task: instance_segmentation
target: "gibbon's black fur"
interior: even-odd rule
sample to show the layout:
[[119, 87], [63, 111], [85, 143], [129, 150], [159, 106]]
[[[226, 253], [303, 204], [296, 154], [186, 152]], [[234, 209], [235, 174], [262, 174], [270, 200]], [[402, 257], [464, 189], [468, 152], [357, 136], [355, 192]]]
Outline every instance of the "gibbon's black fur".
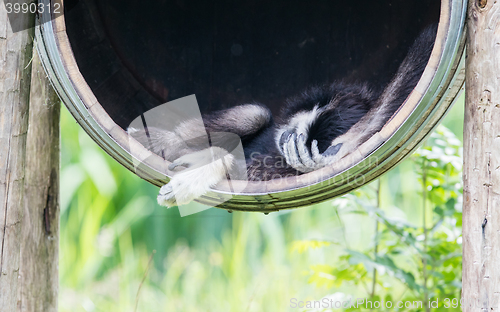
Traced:
[[[353, 151], [361, 144], [382, 128], [407, 98], [418, 82], [428, 61], [433, 47], [437, 29], [437, 24], [426, 28], [419, 36], [411, 47], [391, 82], [382, 89], [370, 86], [366, 83], [350, 83], [336, 82], [328, 85], [310, 88], [294, 98], [288, 99], [280, 115], [274, 120], [270, 110], [261, 104], [246, 104], [202, 116], [205, 129], [200, 129], [188, 122], [179, 127], [172, 133], [157, 129], [149, 129], [149, 133], [129, 128], [129, 133], [140, 142], [154, 152], [173, 162], [169, 169], [174, 170], [182, 166], [187, 168], [196, 166], [197, 159], [203, 158], [201, 149], [196, 142], [196, 137], [208, 134], [211, 139], [211, 148], [217, 148], [215, 154], [226, 161], [231, 167], [232, 158], [224, 156], [239, 142], [217, 134], [224, 133], [236, 134], [241, 140], [245, 155], [248, 179], [256, 181], [272, 179], [292, 175], [297, 175], [315, 170], [335, 162]], [[169, 206], [184, 203], [202, 195], [227, 175], [220, 170], [211, 168], [211, 170], [197, 173], [174, 175], [170, 183], [161, 188], [158, 203]], [[205, 179], [207, 174], [216, 175], [210, 181], [193, 184], [193, 180]]]

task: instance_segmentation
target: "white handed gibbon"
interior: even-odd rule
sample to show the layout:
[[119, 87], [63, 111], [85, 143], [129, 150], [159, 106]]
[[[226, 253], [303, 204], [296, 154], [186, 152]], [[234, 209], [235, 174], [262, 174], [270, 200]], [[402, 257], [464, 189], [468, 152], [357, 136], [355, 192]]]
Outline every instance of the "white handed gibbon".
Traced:
[[[406, 99], [419, 81], [432, 51], [437, 29], [437, 24], [425, 29], [418, 37], [407, 53], [397, 72], [388, 85], [381, 89], [374, 88], [367, 83], [356, 83], [350, 84], [338, 82], [319, 87], [313, 87], [292, 98], [287, 100], [280, 115], [274, 119], [269, 109], [261, 104], [249, 104], [241, 105], [202, 116], [202, 122], [198, 119], [184, 121], [172, 131], [168, 131], [151, 127], [141, 130], [129, 128], [128, 133], [153, 152], [172, 162], [168, 170], [177, 171], [168, 184], [162, 187], [158, 196], [158, 203], [165, 206], [184, 204], [204, 194], [226, 177], [228, 169], [235, 165], [235, 158], [230, 152], [241, 140], [245, 157], [248, 180], [261, 181], [310, 172], [331, 164], [352, 152], [375, 133], [379, 131]], [[208, 134], [210, 142], [209, 147], [204, 143]]]

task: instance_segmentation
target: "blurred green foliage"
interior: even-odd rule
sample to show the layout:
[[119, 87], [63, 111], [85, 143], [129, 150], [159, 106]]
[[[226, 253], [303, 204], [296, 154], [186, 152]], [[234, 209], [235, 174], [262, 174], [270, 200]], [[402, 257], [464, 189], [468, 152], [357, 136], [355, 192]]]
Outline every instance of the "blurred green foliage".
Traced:
[[[373, 189], [363, 188], [333, 201], [341, 218], [349, 214], [366, 215], [375, 220], [375, 228], [371, 245], [360, 250], [354, 249], [347, 245], [343, 246], [337, 253], [338, 257], [334, 264], [324, 264], [312, 266], [309, 282], [332, 289], [339, 289], [346, 285], [362, 287], [357, 298], [382, 302], [422, 302], [421, 309], [413, 308], [405, 310], [425, 310], [431, 300], [441, 299], [441, 304], [437, 304], [433, 311], [461, 310], [459, 305], [443, 302], [446, 298], [450, 300], [460, 298], [461, 281], [461, 249], [462, 193], [461, 172], [462, 166], [461, 143], [452, 132], [441, 125], [431, 136], [427, 143], [414, 153], [410, 161], [414, 163], [420, 186], [422, 219], [418, 225], [403, 218], [394, 218], [387, 215], [384, 211], [380, 196], [384, 184], [379, 182]], [[299, 251], [304, 252], [308, 247], [315, 248], [329, 245], [322, 241], [308, 241], [309, 244], [299, 243]], [[367, 305], [361, 305], [346, 310], [356, 310]], [[377, 310], [393, 310], [393, 307], [387, 308], [382, 307]]]
[[[444, 299], [460, 298], [461, 262], [461, 126], [463, 115], [463, 103], [460, 99], [444, 122], [455, 134], [444, 127], [438, 128], [422, 149], [378, 181], [340, 198], [309, 207], [265, 215], [254, 213], [231, 213], [213, 208], [181, 219], [177, 208], [167, 209], [156, 204], [156, 196], [158, 189], [129, 172], [103, 152], [79, 127], [64, 108], [61, 123], [62, 141], [60, 263], [60, 311], [301, 311], [329, 311], [324, 309], [295, 308], [292, 303], [334, 298], [341, 300], [360, 298], [379, 300], [425, 300], [439, 298], [439, 310], [456, 310], [461, 307], [445, 309]], [[148, 262], [152, 255], [154, 264], [148, 269]], [[400, 310], [425, 310], [425, 303], [422, 308]]]

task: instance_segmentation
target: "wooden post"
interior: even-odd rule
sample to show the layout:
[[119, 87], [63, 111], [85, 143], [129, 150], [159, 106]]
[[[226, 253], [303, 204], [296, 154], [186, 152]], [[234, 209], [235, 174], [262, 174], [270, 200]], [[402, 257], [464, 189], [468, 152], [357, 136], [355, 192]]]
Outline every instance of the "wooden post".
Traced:
[[[1, 312], [36, 311], [57, 311], [58, 268], [58, 209], [59, 187], [59, 102], [46, 77], [37, 55], [33, 53], [33, 28], [12, 34], [3, 2], [0, 0], [0, 308]], [[34, 15], [26, 14], [22, 23], [27, 26], [34, 24]]]
[[469, 0], [467, 40], [466, 84], [464, 138], [464, 169], [463, 173], [464, 183], [463, 226], [463, 289], [462, 293], [463, 311], [498, 311], [500, 302], [500, 2], [489, 0]]

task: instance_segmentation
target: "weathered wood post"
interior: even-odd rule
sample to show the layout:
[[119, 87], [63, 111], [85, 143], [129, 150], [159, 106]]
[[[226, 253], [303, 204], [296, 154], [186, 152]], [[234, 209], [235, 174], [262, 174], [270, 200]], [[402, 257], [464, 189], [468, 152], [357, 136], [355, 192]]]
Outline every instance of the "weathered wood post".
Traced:
[[[46, 77], [37, 55], [33, 53], [33, 28], [13, 33], [10, 26], [3, 1], [0, 1], [0, 308], [1, 312], [36, 311], [57, 311], [58, 268], [59, 182], [59, 102]], [[25, 14], [22, 21], [24, 29], [34, 24], [34, 15]]]
[[463, 238], [463, 286], [462, 297], [464, 305], [463, 311], [498, 311], [500, 302], [500, 2], [489, 0], [469, 0], [467, 42], [465, 115], [464, 136], [464, 173]]

